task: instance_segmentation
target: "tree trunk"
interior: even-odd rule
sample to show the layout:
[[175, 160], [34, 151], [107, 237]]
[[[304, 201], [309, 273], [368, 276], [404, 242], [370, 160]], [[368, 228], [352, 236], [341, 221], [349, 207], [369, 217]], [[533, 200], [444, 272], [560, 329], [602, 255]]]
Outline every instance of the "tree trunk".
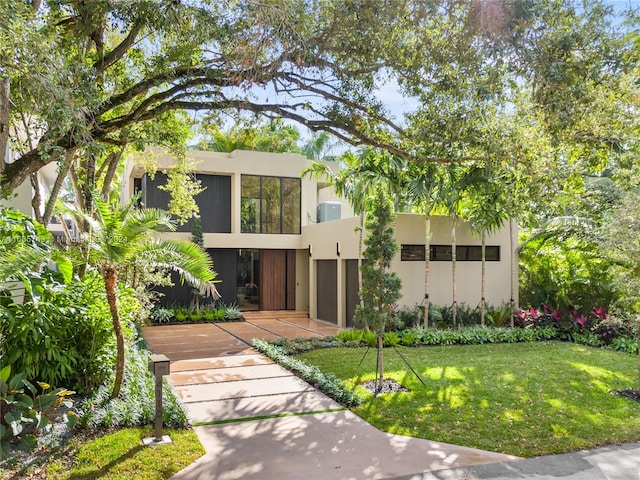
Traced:
[[430, 300], [429, 296], [430, 286], [430, 244], [431, 234], [430, 230], [431, 222], [431, 215], [427, 213], [425, 217], [425, 284], [424, 307], [424, 327], [429, 328], [429, 314]]
[[[360, 213], [360, 222], [358, 246], [358, 291], [362, 290], [362, 253], [363, 249], [362, 247], [363, 243], [364, 223], [364, 219], [365, 215], [364, 211]], [[359, 295], [360, 305], [361, 308], [364, 308], [364, 304], [362, 295]]]
[[43, 224], [48, 224], [53, 214], [54, 208], [58, 198], [62, 186], [71, 166], [73, 154], [68, 153], [65, 157], [63, 164], [59, 165], [59, 171], [47, 202], [43, 216]]
[[510, 299], [511, 309], [510, 327], [514, 327], [514, 318], [517, 300], [516, 293], [518, 278], [517, 240], [517, 229], [515, 221], [515, 218], [511, 217], [509, 223], [510, 234], [511, 276], [511, 295]]
[[109, 193], [111, 191], [112, 183], [116, 173], [120, 160], [121, 159], [125, 149], [123, 146], [119, 151], [112, 153], [104, 163], [108, 162], [108, 166], [104, 180], [101, 193], [103, 200], [108, 201]]
[[95, 154], [92, 152], [87, 152], [86, 156], [86, 160], [83, 165], [85, 169], [86, 175], [84, 183], [82, 183], [81, 187], [84, 199], [83, 210], [88, 213], [93, 211], [93, 193], [95, 185], [96, 161]]
[[481, 268], [481, 326], [484, 327], [485, 325], [485, 316], [486, 302], [485, 298], [486, 280], [486, 236], [484, 232], [482, 232], [482, 242], [481, 253], [482, 257]]
[[5, 168], [5, 157], [7, 150], [9, 135], [9, 112], [10, 90], [10, 82], [8, 78], [0, 80], [0, 173], [1, 175]]
[[115, 334], [116, 338], [117, 353], [116, 366], [116, 372], [113, 389], [111, 396], [114, 399], [119, 397], [124, 378], [125, 360], [125, 349], [124, 336], [117, 305], [116, 290], [118, 275], [114, 267], [106, 267], [103, 273], [103, 279], [105, 283], [105, 288]]
[[34, 217], [37, 222], [44, 225], [46, 228], [46, 224], [44, 224], [42, 215], [41, 211], [42, 199], [39, 181], [38, 175], [37, 171], [30, 176], [30, 180], [33, 190], [33, 195], [31, 203]]
[[452, 266], [452, 318], [453, 328], [457, 328], [457, 291], [456, 278], [457, 256], [456, 222], [455, 216], [452, 216], [452, 223], [451, 240], [452, 248], [451, 256]]
[[381, 393], [383, 388], [384, 382], [384, 371], [383, 348], [383, 335], [378, 333], [378, 341], [377, 350], [379, 371], [378, 384], [378, 393]]

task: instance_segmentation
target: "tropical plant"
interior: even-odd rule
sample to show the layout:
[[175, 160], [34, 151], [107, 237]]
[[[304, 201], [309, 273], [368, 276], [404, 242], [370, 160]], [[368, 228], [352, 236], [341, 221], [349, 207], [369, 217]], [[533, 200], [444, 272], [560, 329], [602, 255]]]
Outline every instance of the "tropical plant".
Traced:
[[[0, 452], [4, 457], [8, 453], [10, 441], [19, 441], [18, 446], [29, 451], [36, 446], [36, 433], [48, 427], [53, 418], [58, 417], [71, 427], [75, 424], [76, 418], [75, 413], [69, 410], [73, 404], [70, 396], [76, 393], [63, 388], [58, 388], [49, 392], [51, 386], [42, 382], [37, 382], [38, 388], [29, 382], [24, 372], [12, 372], [11, 364], [0, 369]], [[64, 407], [62, 413], [56, 410]]]
[[[103, 427], [107, 428], [145, 425], [153, 422], [155, 411], [155, 379], [148, 367], [149, 352], [138, 347], [132, 336], [127, 336], [127, 355], [125, 380], [119, 398], [112, 398], [109, 385], [102, 385], [77, 402], [79, 427], [88, 428]], [[184, 409], [174, 390], [165, 379], [162, 385], [163, 407], [162, 415], [164, 425], [177, 428], [186, 428], [188, 421]]]
[[153, 309], [150, 315], [150, 317], [154, 323], [160, 324], [165, 323], [169, 323], [174, 316], [173, 311], [167, 308], [162, 308], [158, 307]]
[[[15, 302], [12, 297], [0, 295], [0, 325], [5, 360], [17, 370], [25, 373], [29, 379], [39, 379], [54, 386], [65, 385], [84, 394], [107, 380], [113, 372], [115, 348], [109, 308], [101, 288], [102, 284], [100, 276], [96, 271], [88, 271], [82, 279], [75, 278], [68, 284], [57, 283], [50, 275], [41, 275], [41, 281], [30, 300], [23, 303]], [[118, 294], [122, 311], [126, 318], [133, 318], [132, 310], [137, 310], [137, 304], [131, 291], [119, 289]]]
[[360, 290], [361, 305], [356, 306], [354, 319], [370, 328], [377, 335], [378, 361], [379, 368], [378, 389], [382, 391], [384, 379], [383, 348], [383, 339], [386, 325], [391, 322], [395, 307], [400, 295], [401, 282], [395, 273], [389, 271], [392, 259], [398, 248], [394, 238], [394, 233], [391, 225], [394, 219], [394, 215], [391, 202], [381, 188], [377, 188], [370, 209], [366, 224], [367, 231], [366, 246], [364, 254], [365, 261], [361, 267], [362, 271], [362, 286]]
[[489, 163], [484, 166], [484, 172], [479, 173], [479, 177], [484, 177], [484, 181], [476, 181], [469, 190], [470, 196], [465, 209], [467, 218], [469, 218], [471, 229], [473, 233], [480, 236], [481, 240], [481, 325], [485, 326], [486, 296], [486, 236], [502, 228], [508, 216], [505, 206], [505, 196], [500, 184], [496, 180]]
[[241, 318], [241, 313], [239, 308], [237, 305], [233, 304], [234, 305], [229, 305], [225, 307], [224, 311], [225, 315], [225, 319], [230, 320], [237, 320]]
[[102, 276], [112, 319], [113, 327], [116, 337], [117, 353], [115, 377], [112, 394], [113, 399], [118, 397], [122, 386], [125, 366], [125, 346], [123, 328], [118, 307], [117, 290], [119, 271], [141, 258], [145, 258], [150, 268], [176, 271], [187, 281], [199, 287], [205, 295], [213, 295], [215, 291], [214, 283], [216, 275], [212, 269], [212, 261], [208, 254], [193, 243], [170, 239], [156, 239], [153, 234], [175, 230], [175, 225], [164, 211], [153, 209], [139, 209], [135, 207], [139, 197], [135, 196], [123, 207], [114, 202], [108, 203], [96, 195], [94, 199], [95, 209], [94, 216], [76, 209], [71, 211], [90, 227], [83, 237], [88, 257], [87, 261], [98, 268]]

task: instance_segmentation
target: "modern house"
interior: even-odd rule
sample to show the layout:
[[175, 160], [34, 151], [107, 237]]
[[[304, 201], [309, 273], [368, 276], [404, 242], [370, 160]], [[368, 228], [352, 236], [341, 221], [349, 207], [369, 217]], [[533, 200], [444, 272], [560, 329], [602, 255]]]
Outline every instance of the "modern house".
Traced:
[[[188, 153], [196, 162], [196, 175], [206, 190], [197, 196], [205, 247], [213, 259], [220, 283], [218, 289], [225, 303], [235, 302], [244, 310], [306, 310], [309, 316], [343, 326], [349, 326], [358, 300], [358, 236], [355, 231], [361, 222], [345, 202], [315, 180], [300, 177], [309, 160], [297, 155], [242, 151], [227, 153], [192, 151]], [[396, 239], [400, 248], [391, 268], [403, 279], [401, 305], [411, 307], [424, 301], [425, 217], [412, 214], [397, 214]], [[452, 304], [451, 219], [447, 217], [432, 217], [430, 301], [437, 306]], [[457, 230], [457, 301], [474, 306], [480, 303], [481, 259], [480, 239], [472, 235], [468, 224], [459, 220]], [[487, 237], [486, 301], [497, 306], [510, 300], [511, 257], [508, 228]], [[169, 194], [159, 188], [167, 179], [161, 172], [171, 168], [174, 160], [167, 153], [158, 157], [158, 173], [152, 178], [139, 167], [129, 164], [121, 187], [124, 201], [140, 190], [145, 207], [167, 208]], [[165, 301], [189, 302], [193, 297], [189, 288], [177, 285], [165, 292]], [[185, 240], [191, 239], [192, 221], [170, 234]]]

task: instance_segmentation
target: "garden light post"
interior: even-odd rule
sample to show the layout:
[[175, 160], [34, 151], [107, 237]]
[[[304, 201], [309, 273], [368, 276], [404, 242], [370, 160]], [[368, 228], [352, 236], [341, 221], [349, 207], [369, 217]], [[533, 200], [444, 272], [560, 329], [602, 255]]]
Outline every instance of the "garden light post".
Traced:
[[162, 434], [162, 426], [163, 422], [162, 413], [162, 380], [164, 375], [169, 375], [170, 371], [170, 361], [164, 354], [153, 354], [149, 356], [148, 367], [155, 377], [155, 437], [147, 437], [142, 440], [145, 445], [157, 445], [171, 442], [170, 436]]

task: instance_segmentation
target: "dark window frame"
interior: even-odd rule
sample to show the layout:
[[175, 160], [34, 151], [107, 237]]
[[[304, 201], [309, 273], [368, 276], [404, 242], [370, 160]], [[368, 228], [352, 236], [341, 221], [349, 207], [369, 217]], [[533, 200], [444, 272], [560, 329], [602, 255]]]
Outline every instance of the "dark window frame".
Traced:
[[[245, 197], [243, 194], [243, 179], [250, 177], [257, 178], [259, 195], [257, 204], [259, 209], [256, 216], [258, 223], [257, 227], [255, 231], [249, 231], [241, 230], [241, 233], [274, 234], [282, 234], [301, 235], [301, 211], [302, 205], [301, 201], [302, 197], [302, 183], [300, 177], [273, 176], [249, 174], [241, 174], [241, 203], [245, 198], [250, 199], [256, 197]], [[278, 183], [278, 227], [277, 231], [265, 231], [265, 210], [264, 179], [276, 179]], [[285, 232], [285, 225], [289, 226], [292, 222], [286, 222], [285, 217], [286, 213], [284, 202], [290, 197], [284, 197], [285, 189], [284, 182], [293, 180], [297, 185], [298, 190], [297, 199], [298, 215], [293, 221], [293, 226], [297, 227], [297, 231]]]
[[[456, 261], [469, 262], [479, 262], [482, 260], [481, 249], [482, 245], [456, 245]], [[425, 261], [425, 244], [401, 244], [401, 261]], [[439, 262], [452, 261], [451, 254], [451, 245], [435, 244], [430, 246], [430, 261], [435, 262]], [[485, 261], [490, 262], [497, 262], [501, 261], [501, 250], [499, 245], [485, 245]]]

